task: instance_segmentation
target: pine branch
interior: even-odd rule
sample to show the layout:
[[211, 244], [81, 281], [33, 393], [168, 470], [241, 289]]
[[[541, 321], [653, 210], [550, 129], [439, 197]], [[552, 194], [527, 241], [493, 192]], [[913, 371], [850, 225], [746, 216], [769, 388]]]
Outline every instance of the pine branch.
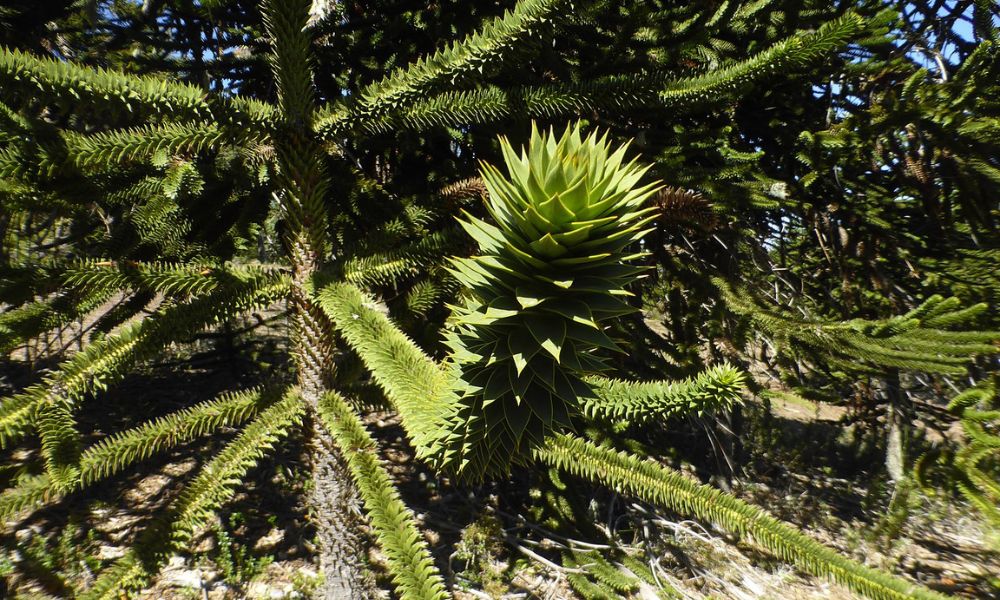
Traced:
[[26, 276], [16, 278], [14, 285], [35, 287], [35, 294], [44, 294], [47, 288], [56, 287], [63, 291], [58, 296], [16, 308], [0, 315], [0, 350], [15, 342], [6, 340], [9, 335], [13, 340], [29, 338], [43, 331], [57, 327], [98, 307], [114, 293], [127, 291], [163, 293], [168, 296], [195, 296], [210, 292], [222, 286], [234, 286], [252, 279], [279, 276], [281, 271], [273, 266], [250, 264], [246, 265], [209, 263], [197, 264], [98, 259], [78, 259], [66, 261], [47, 261], [39, 265], [24, 268]]
[[630, 555], [626, 555], [621, 557], [621, 564], [644, 583], [654, 588], [659, 598], [666, 600], [674, 600], [683, 598], [683, 595], [671, 586], [657, 577], [653, 572], [650, 566], [644, 562], [638, 557]]
[[317, 122], [317, 132], [326, 139], [341, 137], [353, 129], [372, 135], [399, 129], [420, 131], [436, 127], [457, 126], [491, 122], [509, 118], [526, 119], [573, 115], [594, 110], [619, 110], [656, 105], [655, 84], [653, 78], [643, 75], [625, 75], [579, 84], [555, 84], [547, 86], [505, 88], [486, 86], [466, 91], [448, 91], [384, 113], [358, 118], [322, 116]]
[[82, 104], [94, 110], [126, 113], [137, 116], [141, 113], [163, 116], [172, 120], [224, 121], [233, 125], [242, 124], [266, 130], [273, 117], [274, 109], [263, 102], [244, 98], [219, 99], [209, 97], [206, 92], [194, 86], [148, 77], [139, 77], [112, 70], [92, 69], [56, 59], [39, 58], [15, 49], [0, 48], [0, 86], [6, 95], [16, 92], [26, 97], [34, 97], [40, 93], [62, 101]]
[[64, 404], [73, 407], [87, 394], [104, 389], [111, 383], [120, 380], [136, 362], [155, 356], [165, 346], [188, 336], [221, 318], [226, 318], [257, 307], [268, 305], [286, 293], [288, 283], [285, 277], [278, 275], [251, 279], [234, 286], [228, 286], [188, 303], [168, 307], [155, 316], [126, 326], [118, 333], [92, 344], [60, 365], [54, 373], [19, 394], [0, 401], [0, 447], [5, 447], [25, 434], [42, 407]]
[[996, 526], [1000, 526], [1000, 480], [997, 474], [997, 468], [1000, 464], [1000, 405], [996, 382], [988, 379], [964, 391], [951, 400], [947, 408], [959, 416], [966, 437], [953, 457], [950, 474], [956, 488], [987, 520]]
[[967, 371], [968, 366], [977, 356], [993, 354], [999, 351], [1000, 331], [954, 331], [937, 327], [969, 327], [968, 323], [986, 310], [985, 304], [962, 308], [957, 299], [946, 300], [936, 295], [909, 313], [888, 319], [874, 321], [859, 319], [829, 322], [806, 320], [790, 315], [780, 309], [760, 306], [747, 290], [738, 290], [723, 280], [713, 278], [713, 282], [722, 293], [726, 306], [738, 314], [747, 317], [758, 327], [772, 336], [782, 351], [806, 350], [821, 361], [850, 372], [877, 372], [878, 368], [897, 368], [934, 373], [962, 375]]
[[114, 433], [86, 450], [80, 457], [80, 486], [86, 486], [122, 471], [128, 466], [183, 443], [196, 439], [223, 428], [237, 426], [251, 419], [285, 395], [285, 391], [277, 387], [265, 390], [255, 389], [232, 393], [225, 393], [216, 398], [156, 419], [133, 429]]
[[138, 204], [127, 209], [126, 220], [132, 232], [120, 228], [118, 236], [111, 239], [111, 250], [117, 255], [127, 255], [143, 247], [151, 247], [160, 256], [185, 259], [206, 254], [201, 244], [188, 242], [194, 223], [184, 205], [184, 199], [203, 195], [205, 181], [195, 165], [187, 161], [176, 160], [170, 162], [161, 178], [157, 178], [153, 193], [149, 196], [138, 198]]
[[22, 140], [32, 133], [32, 127], [31, 122], [4, 102], [0, 102], [0, 142], [9, 143]]
[[562, 563], [564, 567], [582, 570], [586, 574], [573, 572], [567, 574], [567, 579], [573, 588], [586, 600], [597, 599], [628, 598], [635, 597], [640, 590], [641, 582], [639, 578], [625, 571], [610, 563], [606, 558], [596, 551], [582, 552], [564, 551]]
[[519, 0], [513, 9], [492, 20], [476, 32], [426, 58], [421, 59], [404, 69], [399, 69], [381, 81], [366, 87], [359, 95], [360, 99], [354, 107], [328, 110], [318, 123], [318, 130], [331, 133], [341, 130], [346, 122], [360, 120], [371, 120], [391, 109], [411, 103], [427, 95], [437, 84], [445, 82], [451, 85], [469, 73], [481, 71], [485, 65], [498, 60], [537, 30], [565, 0]]
[[375, 134], [403, 128], [419, 131], [433, 127], [457, 126], [496, 121], [505, 118], [546, 118], [576, 115], [598, 110], [617, 112], [647, 108], [660, 108], [687, 113], [713, 110], [713, 101], [732, 101], [751, 84], [774, 74], [801, 67], [820, 58], [834, 53], [866, 30], [868, 24], [854, 13], [848, 14], [821, 27], [819, 31], [797, 34], [744, 61], [691, 77], [670, 79], [667, 75], [655, 73], [624, 74], [585, 82], [511, 88], [485, 87], [467, 91], [450, 91], [428, 98], [422, 96], [390, 110], [368, 114], [354, 114], [343, 111], [321, 116], [315, 126], [323, 138], [338, 138], [353, 129]]
[[236, 128], [224, 128], [214, 123], [192, 124], [167, 123], [160, 125], [149, 125], [128, 129], [115, 130], [89, 135], [65, 134], [65, 143], [68, 156], [76, 167], [92, 170], [109, 170], [126, 164], [150, 160], [159, 154], [171, 156], [179, 154], [190, 155], [199, 154], [215, 149], [226, 143], [240, 145], [266, 142], [267, 137], [252, 130]]
[[129, 466], [183, 443], [199, 438], [226, 427], [241, 425], [275, 402], [283, 393], [279, 390], [253, 390], [224, 394], [219, 397], [159, 418], [130, 430], [115, 433], [82, 452], [76, 465], [75, 478], [71, 481], [59, 480], [49, 475], [32, 477], [0, 494], [0, 521], [5, 521], [29, 509], [34, 509], [44, 503], [54, 502], [69, 493], [86, 487], [122, 471]]
[[280, 276], [280, 271], [273, 267], [261, 265], [213, 264], [191, 264], [162, 262], [118, 261], [95, 259], [72, 261], [61, 268], [60, 277], [65, 284], [81, 290], [100, 289], [146, 291], [161, 293], [170, 296], [196, 296], [208, 293], [221, 287], [236, 285], [253, 279]]
[[57, 132], [52, 139], [32, 134], [30, 144], [11, 144], [0, 153], [0, 176], [30, 181], [34, 179], [49, 180], [59, 176], [78, 177], [81, 171], [88, 175], [105, 174], [135, 163], [150, 162], [174, 155], [195, 155], [218, 149], [227, 144], [243, 145], [267, 142], [267, 135], [240, 127], [223, 127], [214, 123], [198, 124], [167, 123], [160, 125], [148, 125], [132, 128], [112, 130], [88, 135], [72, 132]]
[[1000, 272], [994, 267], [1000, 259], [1000, 249], [976, 248], [974, 249], [956, 249], [945, 259], [926, 258], [922, 260], [919, 266], [928, 276], [928, 283], [934, 285], [945, 284], [956, 293], [965, 297], [982, 298], [995, 305], [1000, 303]]
[[729, 365], [720, 365], [711, 368], [692, 378], [677, 382], [632, 382], [595, 377], [585, 378], [586, 383], [590, 385], [595, 395], [582, 403], [582, 412], [591, 418], [621, 421], [629, 423], [643, 423], [655, 420], [729, 409], [735, 403], [740, 402], [745, 376], [743, 372]]
[[34, 419], [34, 423], [41, 442], [41, 450], [46, 472], [52, 479], [57, 489], [68, 489], [78, 477], [78, 463], [81, 445], [81, 437], [76, 428], [72, 404], [64, 394], [57, 392], [53, 396], [53, 401], [39, 407]]
[[377, 539], [388, 559], [388, 567], [396, 586], [396, 592], [402, 600], [442, 600], [452, 597], [446, 591], [443, 579], [437, 569], [414, 519], [412, 511], [404, 504], [388, 474], [378, 458], [376, 443], [349, 405], [336, 392], [328, 392], [319, 403], [319, 414], [325, 427], [333, 434], [349, 468], [363, 500]]
[[43, 333], [62, 327], [99, 307], [111, 297], [113, 290], [107, 289], [91, 289], [81, 292], [67, 292], [47, 299], [17, 307], [0, 314], [0, 355], [7, 355], [10, 351]]
[[877, 600], [932, 599], [943, 600], [945, 596], [915, 584], [868, 567], [842, 556], [761, 510], [714, 488], [696, 483], [677, 472], [650, 461], [621, 452], [599, 447], [587, 441], [559, 433], [551, 438], [546, 446], [536, 450], [536, 456], [543, 463], [671, 510], [711, 522], [735, 534], [750, 537], [756, 544], [781, 559], [792, 563], [806, 572], [838, 582], [867, 597]]
[[342, 264], [343, 278], [346, 282], [366, 288], [381, 286], [397, 286], [408, 277], [425, 270], [428, 265], [441, 264], [462, 238], [457, 227], [428, 234], [401, 248], [372, 254], [353, 257]]
[[166, 177], [158, 175], [144, 177], [136, 181], [133, 185], [122, 188], [107, 189], [104, 195], [104, 201], [110, 206], [117, 206], [124, 207], [142, 204], [149, 201], [152, 197], [164, 195], [164, 181]]
[[317, 303], [330, 319], [337, 330], [370, 370], [374, 380], [384, 391], [398, 413], [418, 456], [424, 458], [437, 448], [443, 422], [442, 418], [449, 404], [455, 401], [451, 378], [431, 358], [427, 356], [383, 314], [373, 308], [374, 303], [354, 287], [347, 284], [334, 284], [321, 288], [316, 297]]
[[450, 277], [446, 277], [441, 279], [427, 278], [418, 281], [407, 291], [405, 299], [405, 308], [408, 314], [414, 317], [423, 318], [436, 306], [445, 300], [456, 296], [459, 292], [459, 284]]
[[[712, 100], [723, 94], [727, 94], [763, 77], [795, 69], [833, 54], [864, 33], [871, 25], [855, 13], [848, 13], [838, 18], [823, 24], [818, 31], [797, 34], [746, 60], [697, 76], [679, 79], [669, 83], [659, 93], [660, 100], [669, 106], [680, 104], [697, 104]], [[883, 16], [875, 19], [876, 23], [885, 20]]]
[[63, 495], [64, 490], [61, 486], [61, 481], [53, 478], [50, 474], [44, 474], [28, 476], [19, 478], [15, 486], [4, 490], [0, 497], [0, 522], [5, 522], [16, 517], [21, 513], [34, 508], [44, 503], [56, 500]]
[[284, 399], [265, 410], [213, 459], [201, 471], [195, 479], [183, 491], [166, 516], [144, 531], [139, 540], [127, 554], [99, 576], [95, 584], [80, 597], [86, 600], [115, 600], [132, 595], [146, 585], [174, 551], [189, 543], [194, 534], [208, 519], [210, 515], [227, 501], [242, 482], [246, 473], [301, 421], [304, 406], [297, 394], [288, 394]]

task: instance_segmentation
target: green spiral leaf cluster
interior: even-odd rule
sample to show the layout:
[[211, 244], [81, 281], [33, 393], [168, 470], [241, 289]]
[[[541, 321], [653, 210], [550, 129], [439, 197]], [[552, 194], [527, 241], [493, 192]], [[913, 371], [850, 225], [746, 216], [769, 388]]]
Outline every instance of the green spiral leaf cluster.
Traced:
[[457, 472], [471, 476], [505, 471], [512, 461], [520, 461], [554, 429], [566, 427], [584, 399], [594, 395], [581, 376], [606, 369], [597, 349], [618, 351], [618, 345], [605, 331], [602, 322], [633, 311], [623, 298], [630, 294], [624, 288], [644, 271], [627, 263], [641, 254], [628, 255], [626, 249], [644, 235], [656, 209], [642, 206], [659, 185], [639, 183], [647, 169], [625, 159], [627, 144], [613, 150], [607, 137], [583, 136], [577, 124], [558, 136], [533, 129], [528, 147], [518, 154], [506, 139], [500, 138], [508, 174], [484, 163], [480, 172], [490, 196], [485, 206], [496, 226], [466, 213], [462, 225], [479, 245], [481, 256], [452, 259], [451, 272], [468, 291], [468, 300], [454, 308], [446, 343], [453, 351], [454, 363], [467, 387], [451, 419], [455, 431], [462, 432], [447, 443], [442, 462]]

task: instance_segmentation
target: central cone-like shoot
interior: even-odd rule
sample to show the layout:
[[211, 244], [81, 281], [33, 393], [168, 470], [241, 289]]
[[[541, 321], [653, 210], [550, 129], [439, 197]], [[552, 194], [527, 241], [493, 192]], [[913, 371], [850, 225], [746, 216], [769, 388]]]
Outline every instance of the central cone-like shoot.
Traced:
[[567, 426], [581, 398], [592, 394], [580, 376], [605, 370], [599, 349], [618, 350], [616, 343], [605, 333], [602, 322], [634, 310], [620, 297], [630, 295], [624, 288], [645, 269], [625, 264], [641, 254], [626, 255], [625, 250], [645, 234], [655, 208], [643, 208], [644, 202], [657, 190], [657, 184], [639, 185], [647, 167], [624, 161], [627, 145], [613, 151], [605, 137], [581, 136], [579, 125], [568, 128], [560, 137], [533, 129], [529, 147], [518, 154], [504, 137], [500, 139], [508, 174], [484, 163], [480, 171], [489, 193], [487, 208], [496, 226], [467, 214], [461, 224], [480, 246], [481, 256], [452, 259], [452, 272], [470, 291], [464, 305], [455, 307], [447, 341], [466, 388], [453, 416], [454, 434], [443, 447], [439, 459], [443, 466], [468, 477], [506, 471], [554, 428]]

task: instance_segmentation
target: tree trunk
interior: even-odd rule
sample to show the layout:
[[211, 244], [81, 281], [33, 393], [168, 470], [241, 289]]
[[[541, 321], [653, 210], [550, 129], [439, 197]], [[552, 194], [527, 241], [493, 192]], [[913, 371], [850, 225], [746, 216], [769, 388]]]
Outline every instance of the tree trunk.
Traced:
[[271, 0], [265, 4], [267, 30], [274, 47], [274, 69], [282, 118], [273, 134], [278, 158], [282, 190], [280, 197], [288, 230], [286, 239], [292, 270], [291, 297], [293, 330], [291, 336], [299, 390], [307, 409], [305, 439], [311, 469], [312, 485], [307, 501], [317, 533], [319, 563], [324, 578], [314, 597], [323, 600], [364, 600], [374, 596], [374, 586], [366, 573], [362, 550], [357, 494], [353, 482], [334, 441], [318, 419], [318, 403], [332, 382], [334, 346], [330, 327], [324, 315], [310, 300], [311, 279], [319, 269], [328, 250], [326, 152], [313, 136], [312, 123], [316, 107], [308, 49], [313, 42], [307, 30], [310, 0]]
[[908, 400], [901, 390], [898, 370], [892, 369], [888, 374], [885, 384], [888, 399], [886, 424], [887, 430], [886, 465], [889, 476], [894, 485], [898, 485], [907, 478], [906, 470], [909, 430], [912, 425], [912, 408]]
[[362, 522], [357, 493], [346, 466], [329, 433], [314, 415], [309, 424], [307, 447], [311, 472], [311, 489], [307, 497], [311, 520], [316, 529], [316, 540], [319, 550], [319, 566], [324, 578], [314, 595], [317, 600], [360, 600], [373, 597], [374, 586], [365, 565], [363, 544], [360, 535]]
[[293, 276], [293, 298], [295, 309], [295, 335], [299, 390], [308, 409], [304, 432], [311, 474], [311, 488], [306, 498], [310, 519], [316, 530], [319, 565], [323, 580], [313, 596], [318, 600], [364, 600], [375, 597], [375, 585], [366, 568], [361, 533], [362, 520], [358, 495], [347, 467], [333, 438], [318, 417], [318, 402], [330, 382], [333, 372], [332, 348], [333, 342], [323, 315], [312, 304], [305, 291], [305, 275], [313, 273], [315, 263], [307, 259], [297, 263]]

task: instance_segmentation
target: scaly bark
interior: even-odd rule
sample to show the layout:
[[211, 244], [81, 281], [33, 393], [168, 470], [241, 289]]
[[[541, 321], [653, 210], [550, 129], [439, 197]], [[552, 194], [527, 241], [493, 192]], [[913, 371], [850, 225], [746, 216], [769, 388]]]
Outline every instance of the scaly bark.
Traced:
[[306, 28], [310, 5], [308, 0], [270, 0], [266, 6], [265, 19], [274, 50], [271, 60], [277, 84], [282, 118], [274, 134], [283, 190], [280, 196], [288, 233], [286, 240], [292, 265], [292, 346], [300, 392], [307, 409], [305, 436], [313, 483], [308, 499], [311, 517], [316, 528], [320, 563], [324, 578], [315, 596], [323, 600], [362, 600], [374, 596], [374, 585], [366, 573], [361, 545], [359, 499], [348, 470], [329, 432], [325, 430], [318, 417], [318, 403], [332, 376], [334, 345], [328, 324], [310, 300], [310, 281], [321, 265], [327, 246], [325, 194], [327, 189], [325, 156], [322, 148], [311, 135], [315, 103], [309, 59], [310, 36]]
[[323, 318], [309, 300], [305, 284], [315, 269], [315, 263], [307, 259], [309, 246], [302, 244], [294, 259], [293, 284], [294, 337], [299, 389], [308, 409], [304, 432], [311, 476], [311, 488], [307, 498], [310, 518], [316, 530], [316, 539], [319, 552], [319, 565], [324, 578], [313, 596], [320, 600], [361, 600], [374, 597], [374, 585], [365, 567], [361, 528], [360, 500], [346, 465], [331, 435], [322, 424], [317, 415], [319, 401], [333, 373], [332, 353], [333, 343]]

